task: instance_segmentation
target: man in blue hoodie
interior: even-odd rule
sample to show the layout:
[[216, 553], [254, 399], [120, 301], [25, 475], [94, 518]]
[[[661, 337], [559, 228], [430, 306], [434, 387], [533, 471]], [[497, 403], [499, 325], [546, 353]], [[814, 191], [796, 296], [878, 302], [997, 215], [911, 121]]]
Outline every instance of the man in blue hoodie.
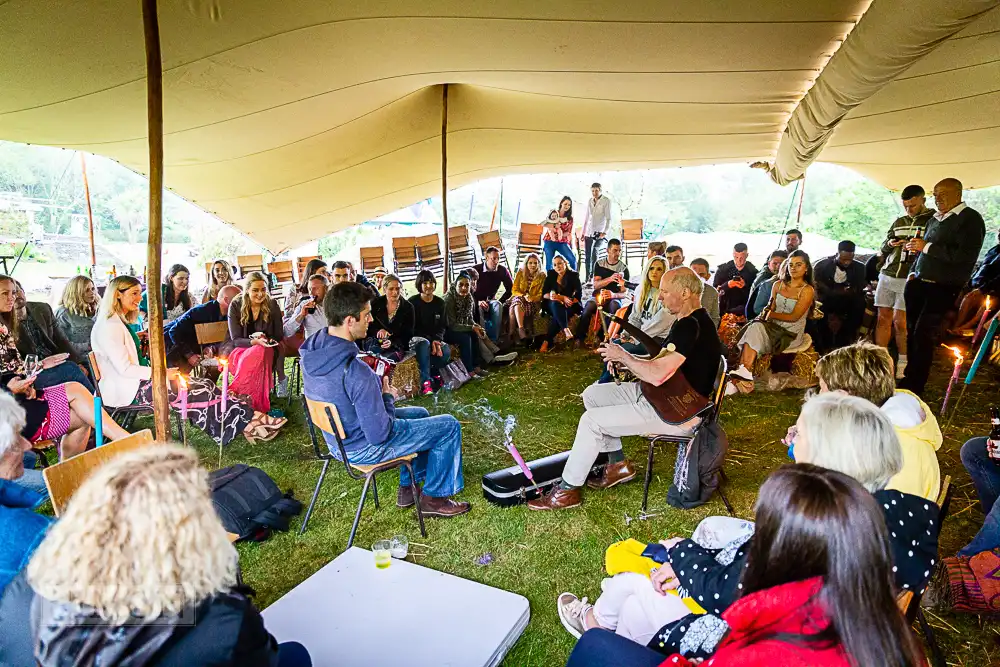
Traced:
[[[324, 300], [324, 310], [329, 326], [308, 338], [300, 349], [305, 396], [336, 405], [345, 432], [344, 447], [351, 464], [371, 465], [408, 454], [418, 453], [412, 467], [417, 483], [424, 482], [418, 499], [413, 498], [409, 474], [402, 468], [396, 506], [404, 508], [419, 502], [424, 516], [450, 517], [469, 512], [470, 504], [450, 499], [464, 488], [460, 423], [450, 415], [430, 416], [426, 409], [417, 407], [395, 408], [394, 391], [385, 379], [382, 383], [368, 365], [356, 359], [358, 352], [356, 341], [365, 338], [371, 318], [371, 291], [356, 282], [344, 282], [332, 286]], [[340, 457], [335, 437], [323, 432], [332, 453]]]

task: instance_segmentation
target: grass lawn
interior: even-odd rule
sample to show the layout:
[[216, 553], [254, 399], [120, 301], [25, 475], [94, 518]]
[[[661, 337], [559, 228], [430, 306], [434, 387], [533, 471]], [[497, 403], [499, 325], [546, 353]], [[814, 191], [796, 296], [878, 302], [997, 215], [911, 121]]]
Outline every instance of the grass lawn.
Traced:
[[[610, 543], [628, 537], [651, 541], [677, 534], [688, 536], [702, 517], [726, 512], [718, 498], [693, 512], [668, 508], [664, 499], [672, 474], [675, 451], [665, 449], [657, 456], [650, 506], [657, 515], [644, 521], [629, 520], [640, 512], [642, 485], [640, 480], [603, 492], [586, 492], [582, 508], [556, 513], [535, 513], [522, 506], [503, 510], [484, 501], [481, 492], [482, 475], [513, 464], [508, 454], [494, 445], [500, 440], [495, 426], [484, 422], [469, 406], [483, 400], [503, 415], [516, 415], [515, 442], [527, 460], [569, 449], [583, 408], [579, 394], [599, 373], [599, 361], [587, 352], [558, 352], [545, 355], [526, 355], [510, 368], [502, 369], [481, 383], [413, 402], [432, 411], [454, 413], [463, 423], [465, 489], [459, 497], [474, 504], [470, 514], [453, 520], [428, 520], [428, 537], [421, 540], [413, 511], [394, 507], [398, 477], [393, 472], [381, 476], [382, 508], [377, 512], [369, 500], [355, 542], [366, 549], [373, 541], [403, 532], [424, 546], [410, 546], [419, 564], [524, 595], [531, 603], [531, 622], [503, 664], [507, 665], [562, 665], [575, 642], [559, 623], [554, 604], [557, 595], [566, 590], [595, 599], [599, 595], [604, 550]], [[341, 467], [332, 465], [306, 535], [297, 536], [298, 518], [291, 531], [261, 544], [238, 544], [245, 580], [257, 591], [260, 608], [268, 606], [344, 550], [362, 485], [348, 478]], [[780, 439], [797, 417], [801, 390], [728, 398], [721, 421], [732, 443], [726, 466], [730, 482], [728, 494], [740, 517], [750, 517], [757, 490], [768, 473], [789, 460]], [[951, 427], [945, 430], [945, 441], [939, 456], [943, 473], [952, 475], [957, 488], [940, 541], [942, 555], [952, 555], [971, 538], [983, 520], [971, 483], [959, 460], [959, 448], [967, 438], [988, 433], [988, 405], [998, 403], [996, 368], [988, 368], [971, 386]], [[262, 468], [307, 504], [322, 466], [313, 457], [300, 404], [293, 403], [287, 429], [275, 440], [253, 446], [242, 439], [224, 451], [223, 466], [242, 461]], [[951, 664], [983, 666], [1000, 659], [999, 628], [973, 616], [929, 616]], [[950, 368], [943, 353], [939, 358], [927, 402], [938, 411]], [[210, 469], [218, 465], [218, 449], [200, 433], [191, 438]], [[644, 473], [646, 440], [631, 437], [625, 441], [626, 453]], [[495, 557], [489, 566], [476, 565], [477, 558], [487, 551]]]

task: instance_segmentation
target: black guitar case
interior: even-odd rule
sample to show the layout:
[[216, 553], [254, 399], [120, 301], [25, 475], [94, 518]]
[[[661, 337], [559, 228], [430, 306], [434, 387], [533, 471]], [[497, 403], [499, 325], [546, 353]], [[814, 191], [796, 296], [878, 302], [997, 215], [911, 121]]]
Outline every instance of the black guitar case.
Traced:
[[[538, 497], [560, 481], [565, 464], [570, 452], [566, 451], [526, 463], [532, 473], [534, 485], [526, 478], [520, 467], [516, 465], [487, 474], [482, 479], [483, 497], [493, 504], [506, 507], [521, 504]], [[595, 474], [600, 474], [608, 461], [606, 453], [600, 453], [592, 469]]]

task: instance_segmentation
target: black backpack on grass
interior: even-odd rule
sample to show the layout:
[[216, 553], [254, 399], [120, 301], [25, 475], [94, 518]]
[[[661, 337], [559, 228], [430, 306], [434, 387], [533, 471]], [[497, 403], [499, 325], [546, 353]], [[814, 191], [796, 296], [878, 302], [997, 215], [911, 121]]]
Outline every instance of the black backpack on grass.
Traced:
[[261, 469], [243, 464], [236, 464], [210, 473], [210, 484], [213, 504], [226, 530], [239, 536], [240, 540], [262, 541], [267, 539], [273, 530], [288, 531], [290, 518], [301, 513], [303, 504], [294, 498], [292, 492], [282, 493], [274, 481]]

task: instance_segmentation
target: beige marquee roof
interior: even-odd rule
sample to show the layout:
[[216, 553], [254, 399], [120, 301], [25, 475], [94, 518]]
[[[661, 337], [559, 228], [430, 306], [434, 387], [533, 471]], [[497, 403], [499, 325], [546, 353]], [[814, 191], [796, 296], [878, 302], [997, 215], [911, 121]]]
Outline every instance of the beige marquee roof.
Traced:
[[[1000, 185], [1000, 0], [616, 0], [159, 0], [163, 54], [166, 182], [171, 189], [236, 226], [273, 251], [289, 248], [440, 192], [441, 83], [449, 85], [449, 183], [452, 187], [499, 174], [659, 167], [764, 160], [779, 184], [795, 180], [814, 159], [846, 165], [892, 188], [954, 175], [971, 187]], [[83, 150], [111, 157], [142, 173], [147, 169], [143, 36], [139, 0], [0, 0], [0, 138]]]

